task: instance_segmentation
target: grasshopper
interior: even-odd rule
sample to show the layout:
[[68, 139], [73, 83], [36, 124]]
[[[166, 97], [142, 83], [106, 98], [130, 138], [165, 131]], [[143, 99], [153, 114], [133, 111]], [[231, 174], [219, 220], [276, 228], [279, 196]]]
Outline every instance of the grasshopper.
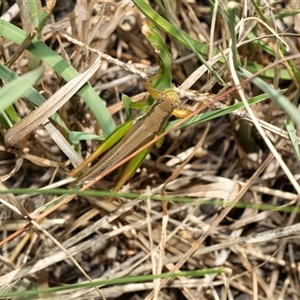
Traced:
[[[180, 103], [178, 94], [171, 89], [165, 89], [157, 95], [157, 101], [145, 115], [137, 119], [130, 129], [120, 141], [114, 146], [93, 166], [82, 175], [74, 184], [79, 184], [91, 181], [101, 173], [107, 170], [135, 151], [140, 147], [144, 145], [150, 141], [163, 130], [172, 113], [176, 115], [176, 111], [178, 116], [183, 117], [182, 110], [178, 109]], [[126, 173], [125, 171], [114, 191], [120, 190], [119, 189], [131, 175]], [[70, 173], [71, 176], [75, 176], [78, 171], [83, 169], [81, 165]], [[147, 149], [140, 161], [135, 168], [136, 169], [150, 149]], [[88, 163], [84, 162], [85, 166]]]

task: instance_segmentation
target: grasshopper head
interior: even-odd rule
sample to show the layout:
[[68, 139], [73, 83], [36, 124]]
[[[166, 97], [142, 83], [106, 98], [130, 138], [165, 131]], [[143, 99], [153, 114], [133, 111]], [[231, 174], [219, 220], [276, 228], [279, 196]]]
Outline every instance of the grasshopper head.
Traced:
[[168, 113], [172, 113], [174, 109], [175, 109], [179, 106], [180, 102], [179, 101], [179, 97], [177, 93], [172, 89], [164, 89], [158, 96], [157, 101], [159, 106], [161, 110]]

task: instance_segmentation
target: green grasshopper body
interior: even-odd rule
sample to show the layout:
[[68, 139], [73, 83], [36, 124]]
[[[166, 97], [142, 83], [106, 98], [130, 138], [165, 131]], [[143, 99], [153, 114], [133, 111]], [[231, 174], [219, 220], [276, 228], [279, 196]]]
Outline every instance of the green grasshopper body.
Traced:
[[113, 166], [150, 141], [164, 128], [174, 109], [176, 109], [179, 105], [179, 98], [176, 92], [171, 89], [167, 89], [158, 94], [157, 101], [150, 110], [142, 117], [137, 120], [123, 138], [104, 155], [99, 161], [80, 177], [76, 183], [84, 183], [92, 180], [98, 176], [101, 173], [108, 170]]

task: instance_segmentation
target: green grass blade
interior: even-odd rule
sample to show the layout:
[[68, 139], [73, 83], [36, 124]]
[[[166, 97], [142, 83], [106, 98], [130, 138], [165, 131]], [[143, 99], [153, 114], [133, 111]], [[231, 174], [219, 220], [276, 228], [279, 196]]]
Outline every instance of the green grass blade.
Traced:
[[158, 90], [162, 90], [166, 88], [170, 88], [172, 83], [171, 56], [169, 51], [160, 33], [152, 22], [146, 22], [143, 27], [143, 32], [150, 43], [155, 50], [156, 53], [158, 53], [160, 60], [160, 68], [157, 73], [157, 74], [161, 75], [153, 80], [153, 87]]
[[[294, 105], [284, 96], [278, 91], [274, 89], [268, 84], [261, 79], [257, 77], [251, 79], [251, 81], [263, 91], [268, 94], [271, 99], [280, 107], [284, 110], [289, 117], [299, 126], [300, 124], [300, 113]], [[253, 76], [253, 74], [242, 68], [239, 69], [244, 73], [239, 74], [244, 78], [248, 78]]]
[[0, 114], [0, 124], [7, 130], [13, 126], [13, 125], [17, 123], [19, 119], [18, 118], [17, 114], [14, 107], [11, 105]]
[[160, 279], [166, 278], [187, 277], [191, 276], [196, 277], [204, 276], [210, 274], [220, 274], [226, 271], [222, 268], [218, 268], [214, 269], [205, 269], [199, 270], [201, 269], [190, 271], [183, 271], [176, 273], [163, 273], [156, 275], [154, 275], [126, 276], [128, 277], [110, 279], [100, 280], [89, 282], [70, 284], [61, 286], [42, 289], [24, 291], [8, 292], [10, 293], [0, 295], [2, 297], [6, 297], [21, 296], [22, 298], [26, 296], [32, 296], [45, 293], [52, 293], [60, 291], [79, 289], [97, 286], [118, 285], [128, 283], [134, 283], [152, 281], [157, 278], [162, 278]]
[[124, 94], [122, 94], [122, 100], [126, 116], [126, 121], [127, 121], [131, 119], [131, 115], [132, 111], [131, 110], [131, 106], [130, 106], [132, 102], [131, 99], [131, 98]]
[[[178, 129], [204, 122], [209, 121], [222, 116], [225, 115], [229, 114], [236, 110], [240, 109], [244, 107], [244, 103], [240, 102], [226, 108], [218, 110], [210, 111], [203, 113], [197, 115], [191, 118], [177, 127]], [[249, 105], [251, 105], [260, 102], [269, 98], [269, 94], [261, 94], [248, 100]], [[180, 121], [176, 120], [175, 121], [169, 122], [167, 128], [165, 129], [168, 129], [176, 125], [176, 124]]]
[[288, 120], [284, 122], [284, 124], [290, 139], [294, 152], [295, 156], [297, 160], [298, 166], [300, 166], [300, 154], [298, 141], [297, 137], [297, 133], [293, 122], [289, 120]]
[[[170, 23], [163, 18], [144, 1], [133, 0], [133, 1], [140, 11], [149, 19], [154, 22], [156, 26], [157, 26], [166, 32], [166, 33], [171, 35], [186, 47], [195, 53], [203, 55], [207, 55], [208, 51], [208, 46], [192, 38], [188, 35], [180, 30]], [[261, 65], [253, 62], [247, 62], [247, 68], [250, 72], [255, 73], [265, 67]], [[291, 77], [287, 69], [279, 69], [279, 75], [280, 79], [287, 80], [291, 80]], [[275, 74], [274, 68], [270, 68], [262, 74], [259, 75], [273, 79]], [[269, 50], [266, 52], [275, 53], [268, 45], [264, 44], [264, 49]], [[216, 78], [218, 78], [218, 74], [208, 66], [209, 69]], [[197, 55], [198, 58], [206, 65], [206, 60], [202, 61], [202, 55], [201, 58]], [[213, 55], [217, 55], [220, 51], [214, 50]], [[259, 47], [261, 47], [261, 41], [259, 40], [254, 43], [259, 43]], [[247, 38], [255, 38], [255, 35], [251, 35]], [[224, 59], [220, 59], [220, 63], [224, 63]]]
[[[201, 54], [207, 55], [208, 51], [208, 47], [204, 44], [192, 38], [180, 29], [163, 18], [144, 1], [132, 0], [135, 4], [142, 13], [157, 26], [166, 32], [166, 33], [171, 35], [181, 43], [187, 48], [194, 52], [198, 58], [207, 68], [220, 83], [223, 84], [223, 80], [220, 77], [206, 61]], [[217, 51], [214, 53], [217, 54]]]
[[42, 75], [44, 71], [44, 66], [40, 66], [40, 67], [36, 69], [33, 71], [31, 71], [17, 79], [9, 83], [0, 89], [0, 111], [2, 111], [6, 109], [12, 104], [28, 90]]
[[119, 191], [125, 183], [133, 175], [137, 169], [141, 164], [149, 152], [151, 148], [152, 147], [149, 147], [143, 150], [131, 159], [127, 165], [125, 170], [124, 170], [122, 175], [118, 182], [114, 188], [114, 191]]

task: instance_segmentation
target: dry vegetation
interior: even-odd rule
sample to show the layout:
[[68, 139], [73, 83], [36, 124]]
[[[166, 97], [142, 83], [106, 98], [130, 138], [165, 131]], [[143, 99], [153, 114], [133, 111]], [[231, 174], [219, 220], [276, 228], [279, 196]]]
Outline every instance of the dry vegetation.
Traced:
[[[218, 83], [214, 75], [205, 68], [198, 57], [167, 33], [160, 31], [172, 56], [172, 81], [183, 96], [186, 89], [192, 89], [190, 100], [195, 100], [207, 93], [206, 111], [218, 112], [228, 108], [223, 116], [170, 131], [166, 136], [162, 147], [152, 149], [138, 170], [121, 191], [133, 193], [109, 202], [99, 195], [64, 196], [64, 200], [51, 211], [42, 209], [44, 205], [57, 197], [54, 192], [29, 194], [34, 189], [68, 188], [68, 172], [83, 159], [87, 158], [99, 145], [99, 141], [86, 138], [76, 143], [56, 122], [47, 123], [49, 108], [39, 113], [46, 118], [41, 122], [30, 124], [38, 118], [32, 104], [22, 97], [13, 104], [22, 128], [12, 132], [1, 117], [1, 191], [23, 188], [28, 190], [1, 195], [0, 218], [1, 247], [0, 274], [0, 293], [4, 299], [4, 293], [40, 290], [50, 287], [63, 287], [60, 291], [50, 291], [29, 296], [24, 294], [12, 296], [13, 299], [183, 299], [300, 299], [298, 202], [299, 204], [299, 164], [284, 127], [284, 121], [289, 120], [284, 103], [279, 106], [271, 97], [271, 92], [281, 90], [286, 98], [293, 101], [298, 92], [299, 74], [299, 15], [291, 3], [261, 3], [257, 8], [249, 1], [240, 3], [235, 10], [235, 26], [241, 18], [256, 17], [245, 21], [237, 30], [237, 41], [231, 40], [230, 25], [231, 14], [225, 1], [213, 7], [206, 1], [187, 1], [177, 1], [177, 6], [169, 7], [171, 1], [164, 2], [171, 23], [203, 45], [203, 57], [221, 77], [225, 84]], [[145, 18], [132, 1], [67, 1], [44, 1], [44, 9], [49, 14], [38, 38], [81, 73], [88, 69], [99, 56], [87, 49], [87, 45], [108, 55], [88, 82], [106, 104], [116, 124], [122, 124], [126, 118], [120, 98], [123, 93], [135, 99], [143, 99], [145, 92], [144, 80], [157, 71], [158, 56], [141, 31]], [[70, 131], [99, 135], [106, 134], [86, 99], [76, 94], [61, 105], [68, 89], [63, 90], [68, 80], [52, 66], [48, 65], [39, 81], [33, 87], [47, 99], [56, 94], [59, 100], [54, 109]], [[0, 27], [2, 63], [20, 76], [28, 72], [31, 64], [40, 63], [29, 50], [19, 53], [20, 47], [6, 36], [1, 22]], [[228, 58], [230, 42], [237, 46], [239, 65], [254, 73], [265, 67], [271, 68], [257, 75], [264, 87], [247, 81], [239, 74], [242, 89], [237, 92], [235, 72]], [[32, 33], [33, 23], [26, 11], [26, 2], [19, 1], [22, 13], [14, 15], [12, 1], [0, 1], [7, 22]], [[265, 99], [251, 106], [253, 115], [244, 109], [236, 111], [233, 104], [265, 93]], [[126, 279], [136, 276], [133, 280], [122, 283], [113, 281], [70, 290], [72, 284], [121, 278]], [[186, 275], [156, 279], [142, 276], [189, 271]], [[117, 171], [105, 177], [104, 186], [110, 190], [116, 183]], [[275, 158], [264, 138], [278, 150], [279, 158]], [[166, 188], [166, 196], [175, 197], [165, 202], [157, 200]], [[262, 126], [265, 137], [257, 130], [254, 119]], [[225, 57], [214, 61], [216, 51], [221, 51]], [[151, 4], [162, 17], [168, 18], [158, 6]], [[200, 270], [206, 270], [206, 276], [198, 276]], [[286, 165], [285, 170], [279, 160], [280, 156]], [[30, 131], [24, 135], [22, 130], [28, 127]], [[17, 58], [12, 62], [12, 55], [17, 52]], [[284, 12], [290, 16], [277, 15]]]

